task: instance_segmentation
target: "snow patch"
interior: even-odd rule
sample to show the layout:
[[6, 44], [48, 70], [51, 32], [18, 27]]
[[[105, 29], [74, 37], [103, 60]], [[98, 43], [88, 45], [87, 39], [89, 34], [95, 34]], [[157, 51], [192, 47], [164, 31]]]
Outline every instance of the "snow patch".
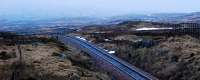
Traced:
[[113, 51], [108, 51], [109, 54], [115, 54], [117, 52]]
[[104, 41], [112, 41], [109, 39], [104, 39]]
[[87, 41], [84, 37], [76, 36], [76, 38], [78, 38], [82, 40]]
[[140, 28], [135, 30], [138, 30], [136, 31], [145, 30], [163, 30], [170, 29], [174, 29], [172, 28]]

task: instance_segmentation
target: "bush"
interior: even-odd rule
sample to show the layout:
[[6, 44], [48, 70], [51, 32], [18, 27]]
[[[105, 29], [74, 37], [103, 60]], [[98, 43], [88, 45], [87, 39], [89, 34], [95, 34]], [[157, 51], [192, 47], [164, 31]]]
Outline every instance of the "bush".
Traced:
[[7, 53], [8, 52], [2, 51], [0, 54], [0, 59], [5, 60], [12, 58], [12, 56]]

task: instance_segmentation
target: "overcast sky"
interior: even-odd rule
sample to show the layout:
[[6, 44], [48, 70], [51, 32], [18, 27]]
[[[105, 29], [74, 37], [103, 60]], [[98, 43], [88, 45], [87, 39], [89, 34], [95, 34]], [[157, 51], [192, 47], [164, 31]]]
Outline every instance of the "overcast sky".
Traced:
[[200, 12], [200, 0], [0, 0], [0, 15], [7, 16], [27, 16], [31, 17], [34, 16], [49, 17], [53, 17], [72, 16], [91, 16], [96, 17], [113, 16], [127, 14], [138, 14], [143, 13], [141, 14], [158, 13], [173, 13], [192, 12]]

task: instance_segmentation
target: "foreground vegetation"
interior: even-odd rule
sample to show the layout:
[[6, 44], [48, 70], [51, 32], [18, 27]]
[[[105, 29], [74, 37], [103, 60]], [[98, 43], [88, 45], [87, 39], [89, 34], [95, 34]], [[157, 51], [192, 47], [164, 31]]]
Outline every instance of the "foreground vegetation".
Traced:
[[[5, 36], [0, 36], [0, 76], [1, 80], [110, 80], [110, 76], [105, 73], [97, 70], [93, 64], [89, 56], [86, 55], [82, 52], [72, 48], [71, 46], [67, 47], [53, 39], [42, 37], [41, 37], [19, 36], [14, 34], [1, 33]], [[21, 50], [21, 54], [20, 56], [20, 52]]]

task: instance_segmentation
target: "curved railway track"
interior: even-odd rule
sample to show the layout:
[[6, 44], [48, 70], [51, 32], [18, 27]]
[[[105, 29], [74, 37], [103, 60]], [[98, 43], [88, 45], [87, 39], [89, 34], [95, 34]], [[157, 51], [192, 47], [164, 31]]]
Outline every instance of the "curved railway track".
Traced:
[[90, 43], [77, 38], [72, 36], [60, 36], [59, 35], [58, 40], [65, 44], [67, 44], [67, 42], [70, 42], [74, 44], [79, 46], [81, 48], [87, 52], [88, 52], [89, 55], [94, 55], [98, 56], [107, 62], [113, 65], [113, 68], [117, 69], [123, 73], [124, 75], [128, 75], [130, 78], [128, 79], [135, 80], [158, 80], [158, 79], [147, 73], [139, 69], [134, 66], [132, 66], [128, 63], [118, 58], [113, 55], [107, 53], [104, 49], [100, 48], [95, 45]]

